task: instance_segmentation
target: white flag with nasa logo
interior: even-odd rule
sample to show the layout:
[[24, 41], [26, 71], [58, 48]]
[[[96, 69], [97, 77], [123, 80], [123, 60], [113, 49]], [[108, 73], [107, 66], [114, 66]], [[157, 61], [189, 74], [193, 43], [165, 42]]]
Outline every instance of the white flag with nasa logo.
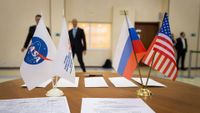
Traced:
[[28, 47], [26, 55], [25, 54], [24, 60], [20, 68], [20, 71], [22, 78], [27, 86], [28, 90], [31, 90], [37, 86], [38, 86], [47, 80], [51, 79], [53, 75], [53, 61], [55, 58], [56, 52], [56, 48], [48, 32], [44, 22], [43, 18], [42, 16], [37, 26], [34, 34], [32, 38], [30, 46]]
[[55, 68], [54, 66], [55, 71], [55, 75], [59, 76], [73, 83], [75, 83], [75, 70], [73, 60], [71, 48], [71, 46], [68, 33], [67, 26], [65, 19], [64, 17], [63, 19], [61, 35], [59, 42], [58, 49], [57, 48], [57, 53], [55, 61]]

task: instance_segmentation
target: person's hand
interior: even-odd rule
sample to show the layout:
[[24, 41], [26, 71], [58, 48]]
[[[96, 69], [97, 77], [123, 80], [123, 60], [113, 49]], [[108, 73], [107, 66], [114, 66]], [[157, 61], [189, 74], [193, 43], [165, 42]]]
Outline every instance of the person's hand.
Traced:
[[26, 49], [27, 48], [23, 48], [22, 47], [21, 52], [24, 52]]
[[84, 49], [83, 54], [86, 55], [86, 50], [85, 51]]

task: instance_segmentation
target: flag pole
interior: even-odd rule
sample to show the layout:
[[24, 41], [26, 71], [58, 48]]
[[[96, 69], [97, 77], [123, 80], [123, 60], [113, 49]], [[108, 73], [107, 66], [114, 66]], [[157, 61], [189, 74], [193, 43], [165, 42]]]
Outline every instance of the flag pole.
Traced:
[[156, 52], [153, 52], [153, 59], [151, 63], [151, 65], [149, 70], [147, 79], [146, 83], [142, 89], [141, 87], [138, 91], [137, 89], [137, 95], [143, 97], [147, 97], [152, 95], [151, 91], [148, 89], [147, 88], [148, 81], [149, 81], [152, 68], [152, 67], [154, 60]]
[[[59, 76], [57, 75], [54, 76], [56, 77], [52, 77], [52, 84], [53, 88], [46, 93], [46, 96], [54, 97], [63, 96], [64, 95], [63, 91], [57, 88], [57, 84], [59, 79]], [[62, 12], [62, 17], [64, 17], [64, 8]], [[55, 84], [53, 80], [55, 79]]]
[[52, 87], [54, 88], [55, 87], [54, 78], [53, 76], [52, 78]]
[[155, 56], [156, 52], [154, 51], [153, 55], [154, 53], [153, 58], [153, 60], [152, 60], [150, 68], [148, 74], [147, 80], [145, 86], [147, 89], [148, 81], [149, 81], [152, 68]]
[[55, 86], [53, 86], [57, 88], [58, 76], [55, 76]]
[[[58, 75], [55, 75], [55, 82], [54, 87], [57, 88], [57, 84], [59, 77], [58, 79]], [[62, 18], [65, 18], [65, 14], [64, 16], [65, 12], [63, 8], [62, 12], [61, 16], [62, 14]]]
[[[55, 82], [53, 86], [53, 88], [57, 88], [57, 83], [59, 78], [58, 77], [60, 76], [56, 75], [55, 76]], [[62, 17], [65, 18], [65, 14], [64, 16], [65, 13], [63, 8], [62, 13]]]
[[[139, 64], [137, 56], [135, 51], [134, 50], [134, 45], [132, 44], [133, 51], [136, 61], [138, 65], [138, 68], [140, 79], [142, 86], [144, 86], [143, 83], [143, 82], [142, 78]], [[124, 12], [127, 24], [127, 25], [129, 29], [129, 25], [126, 11], [124, 9]], [[129, 32], [130, 37], [131, 37], [131, 33]]]
[[49, 90], [46, 94], [46, 96], [52, 97], [56, 97], [63, 96], [64, 95], [63, 91], [57, 88], [57, 80], [57, 76], [55, 76], [55, 81], [56, 83], [54, 83], [54, 77], [52, 78], [52, 82], [53, 88]]
[[[52, 82], [51, 80], [52, 86], [52, 88], [55, 88], [55, 84], [57, 83], [54, 83], [54, 77], [52, 77]], [[40, 12], [40, 13], [43, 19], [43, 14], [41, 9]]]

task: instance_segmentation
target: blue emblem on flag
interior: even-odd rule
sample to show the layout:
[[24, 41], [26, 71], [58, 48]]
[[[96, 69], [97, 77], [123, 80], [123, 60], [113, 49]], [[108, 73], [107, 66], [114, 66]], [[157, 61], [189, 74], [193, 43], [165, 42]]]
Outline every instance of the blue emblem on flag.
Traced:
[[42, 63], [44, 60], [51, 60], [47, 58], [46, 58], [48, 53], [48, 49], [46, 44], [41, 38], [37, 37], [33, 37], [32, 40], [32, 42], [28, 49], [25, 57], [24, 60], [26, 63], [34, 65]]

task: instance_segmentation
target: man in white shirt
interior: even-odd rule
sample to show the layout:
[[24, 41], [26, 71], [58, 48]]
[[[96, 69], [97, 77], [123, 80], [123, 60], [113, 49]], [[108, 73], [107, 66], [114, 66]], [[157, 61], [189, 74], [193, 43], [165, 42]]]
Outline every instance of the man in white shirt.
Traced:
[[181, 57], [181, 70], [185, 70], [184, 63], [185, 57], [187, 50], [187, 45], [188, 47], [187, 42], [187, 41], [185, 37], [185, 33], [183, 32], [181, 32], [180, 35], [180, 37], [176, 39], [176, 45], [175, 45], [177, 52], [177, 62], [176, 60], [178, 69], [179, 69], [179, 61]]

